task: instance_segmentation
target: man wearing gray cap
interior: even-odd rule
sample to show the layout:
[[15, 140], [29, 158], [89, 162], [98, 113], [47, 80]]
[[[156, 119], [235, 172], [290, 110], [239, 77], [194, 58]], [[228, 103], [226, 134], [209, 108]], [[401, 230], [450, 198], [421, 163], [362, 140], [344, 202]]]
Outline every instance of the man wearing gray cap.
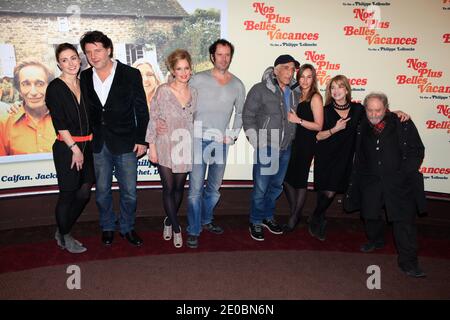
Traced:
[[249, 235], [256, 241], [264, 241], [263, 227], [267, 228], [272, 234], [282, 234], [282, 229], [274, 219], [274, 212], [276, 201], [282, 191], [282, 185], [289, 161], [291, 149], [291, 143], [295, 135], [295, 124], [289, 122], [287, 116], [290, 111], [296, 112], [296, 108], [300, 93], [298, 88], [292, 89], [295, 82], [293, 75], [300, 64], [291, 55], [281, 55], [275, 60], [273, 69], [266, 70], [265, 76], [261, 82], [254, 85], [248, 93], [243, 110], [243, 126], [247, 136], [254, 149], [253, 179], [254, 183], [251, 204]]

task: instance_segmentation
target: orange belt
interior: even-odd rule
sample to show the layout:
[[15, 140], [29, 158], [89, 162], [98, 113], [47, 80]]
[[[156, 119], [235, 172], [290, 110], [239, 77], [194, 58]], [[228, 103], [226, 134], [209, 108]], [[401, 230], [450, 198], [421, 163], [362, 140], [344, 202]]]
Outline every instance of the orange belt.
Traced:
[[[81, 142], [92, 141], [93, 137], [93, 134], [89, 134], [91, 135], [83, 136], [72, 136], [73, 141], [76, 142]], [[63, 139], [61, 135], [59, 134], [58, 133], [57, 138], [59, 141], [63, 141]]]

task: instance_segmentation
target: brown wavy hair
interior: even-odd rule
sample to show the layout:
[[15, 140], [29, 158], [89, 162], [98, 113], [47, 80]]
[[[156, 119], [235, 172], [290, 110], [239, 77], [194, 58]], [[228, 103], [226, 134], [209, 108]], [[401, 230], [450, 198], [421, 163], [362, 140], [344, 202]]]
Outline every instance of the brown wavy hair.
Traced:
[[326, 105], [330, 104], [333, 100], [331, 93], [331, 87], [332, 83], [335, 83], [339, 85], [344, 85], [344, 86], [347, 90], [347, 92], [346, 99], [349, 104], [352, 100], [351, 93], [351, 87], [349, 81], [347, 77], [343, 75], [338, 75], [334, 77], [333, 77], [328, 84], [326, 90], [325, 101], [325, 105]]
[[299, 82], [300, 78], [304, 71], [308, 69], [311, 70], [312, 74], [312, 84], [310, 89], [306, 98], [306, 101], [310, 101], [314, 95], [316, 93], [320, 95], [320, 92], [318, 88], [318, 83], [316, 69], [310, 64], [303, 64], [299, 69], [297, 73], [296, 78], [297, 82]]
[[166, 66], [172, 73], [178, 61], [183, 60], [187, 60], [188, 64], [192, 70], [192, 60], [190, 55], [189, 52], [183, 49], [177, 49], [168, 55], [166, 62]]

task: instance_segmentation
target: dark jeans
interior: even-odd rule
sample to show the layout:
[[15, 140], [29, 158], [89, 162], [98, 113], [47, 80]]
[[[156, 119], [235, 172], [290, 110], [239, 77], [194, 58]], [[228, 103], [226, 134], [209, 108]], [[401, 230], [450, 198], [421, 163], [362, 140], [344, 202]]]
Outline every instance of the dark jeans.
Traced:
[[100, 225], [103, 231], [114, 231], [116, 219], [113, 209], [112, 194], [112, 179], [113, 171], [119, 185], [120, 193], [120, 213], [119, 217], [120, 231], [123, 234], [127, 233], [134, 229], [135, 216], [137, 199], [136, 191], [137, 175], [137, 158], [134, 152], [116, 155], [112, 154], [104, 144], [100, 153], [94, 153], [94, 163], [96, 179], [96, 202], [99, 210], [100, 218]]
[[261, 224], [264, 219], [272, 219], [275, 211], [276, 201], [280, 195], [283, 189], [283, 183], [288, 166], [291, 152], [291, 148], [290, 146], [285, 150], [280, 150], [269, 146], [263, 149], [262, 148], [255, 150], [256, 163], [253, 166], [253, 183], [254, 183], [251, 202], [250, 219], [250, 223], [257, 224]]

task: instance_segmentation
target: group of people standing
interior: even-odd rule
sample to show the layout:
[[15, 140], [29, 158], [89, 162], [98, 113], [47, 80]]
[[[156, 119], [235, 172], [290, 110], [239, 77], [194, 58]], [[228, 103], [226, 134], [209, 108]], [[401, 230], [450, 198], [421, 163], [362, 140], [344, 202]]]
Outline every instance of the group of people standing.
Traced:
[[[322, 241], [326, 240], [326, 211], [337, 193], [345, 193], [345, 209], [349, 211], [360, 210], [369, 241], [361, 246], [361, 252], [370, 252], [384, 247], [384, 234], [382, 210], [386, 209], [388, 220], [393, 223], [395, 240], [399, 254], [398, 263], [402, 271], [413, 277], [424, 277], [425, 273], [418, 266], [416, 228], [414, 222], [416, 213], [425, 211], [423, 179], [418, 170], [424, 156], [424, 148], [417, 130], [409, 116], [401, 111], [390, 112], [387, 97], [381, 93], [368, 94], [363, 104], [352, 102], [350, 82], [345, 76], [339, 75], [332, 78], [327, 86], [324, 107], [317, 86], [316, 72], [313, 66], [305, 64], [297, 72], [297, 82], [292, 80], [299, 63], [291, 55], [282, 55], [275, 60], [274, 67], [265, 71], [262, 81], [251, 88], [247, 96], [243, 112], [243, 123], [246, 134], [255, 151], [253, 174], [254, 185], [250, 217], [250, 236], [257, 241], [264, 241], [264, 228], [275, 234], [292, 231], [299, 222], [306, 195], [306, 189], [311, 162], [314, 157], [314, 186], [317, 192], [317, 204], [310, 218], [308, 229], [310, 235]], [[279, 225], [274, 218], [275, 203], [284, 188], [290, 207], [289, 221], [284, 227]]]
[[[352, 102], [350, 83], [344, 75], [336, 76], [328, 83], [324, 104], [318, 88], [315, 68], [309, 64], [302, 65], [290, 55], [280, 55], [264, 73], [261, 82], [254, 85], [246, 96], [244, 84], [228, 70], [234, 53], [234, 46], [225, 39], [219, 39], [208, 48], [212, 69], [192, 75], [192, 60], [187, 50], [177, 49], [168, 56], [166, 64], [171, 76], [167, 83], [160, 85], [150, 95], [144, 91], [140, 71], [113, 59], [113, 44], [106, 35], [98, 31], [84, 33], [80, 45], [92, 68], [82, 71], [79, 80], [80, 59], [75, 48], [68, 44], [60, 44], [56, 50], [56, 59], [62, 74], [48, 85], [46, 97], [57, 137], [53, 149], [60, 190], [56, 213], [58, 227], [55, 237], [61, 247], [75, 253], [83, 252], [87, 249], [70, 235], [70, 230], [88, 202], [91, 186], [96, 183], [96, 200], [99, 210], [103, 244], [112, 245], [117, 223], [121, 233], [132, 245], [140, 246], [143, 242], [134, 229], [136, 201], [137, 159], [147, 152], [151, 162], [157, 165], [163, 189], [163, 204], [166, 214], [163, 224], [163, 238], [178, 248], [183, 246], [182, 229], [178, 220], [178, 213], [183, 197], [184, 186], [189, 174], [187, 247], [197, 248], [202, 230], [221, 235], [225, 230], [214, 222], [213, 213], [220, 196], [219, 190], [223, 179], [229, 146], [235, 143], [242, 127], [254, 150], [253, 180], [254, 184], [251, 201], [249, 232], [253, 240], [264, 241], [264, 228], [275, 234], [293, 231], [300, 221], [306, 196], [310, 166], [314, 157], [314, 179], [317, 192], [317, 205], [310, 219], [308, 230], [313, 237], [323, 241], [326, 234], [325, 213], [336, 193], [349, 191], [347, 197], [362, 214], [366, 222], [369, 240], [360, 250], [367, 252], [380, 248], [384, 245], [380, 211], [385, 205], [390, 219], [392, 209], [397, 223], [394, 229], [399, 253], [399, 266], [409, 275], [417, 277], [425, 276], [418, 266], [414, 219], [416, 204], [410, 201], [410, 192], [415, 192], [416, 198], [420, 196], [420, 187], [409, 190], [411, 175], [416, 174], [425, 150], [417, 131], [408, 115], [398, 111], [395, 117], [388, 110], [387, 98], [381, 94], [369, 96], [363, 105]], [[290, 215], [287, 225], [280, 226], [274, 217], [276, 201], [284, 189], [290, 206]], [[120, 214], [117, 222], [113, 211], [111, 186], [113, 173], [117, 179], [120, 191]], [[398, 177], [395, 189], [384, 183], [385, 175]], [[408, 139], [397, 137], [409, 127]], [[413, 164], [404, 171], [405, 158]], [[350, 176], [355, 187], [348, 189]], [[228, 127], [234, 112], [234, 123]], [[385, 151], [384, 142], [391, 148]], [[372, 201], [374, 192], [378, 202]], [[354, 159], [361, 159], [353, 166]]]

